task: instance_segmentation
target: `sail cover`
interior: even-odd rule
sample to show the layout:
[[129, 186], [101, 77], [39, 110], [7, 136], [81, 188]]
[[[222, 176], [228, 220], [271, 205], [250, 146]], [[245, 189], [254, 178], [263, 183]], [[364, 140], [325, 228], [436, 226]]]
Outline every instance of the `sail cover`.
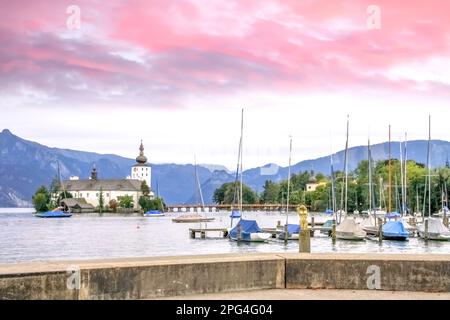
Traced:
[[238, 238], [238, 233], [240, 228], [241, 237], [239, 237], [243, 240], [250, 240], [250, 234], [252, 233], [256, 233], [261, 232], [261, 230], [255, 220], [243, 220], [241, 219], [235, 227], [231, 230], [229, 234], [231, 238], [236, 239]]
[[[428, 221], [428, 231], [429, 233], [445, 235], [447, 236], [450, 235], [450, 230], [447, 228], [445, 226], [440, 219], [434, 218], [429, 218]], [[419, 231], [421, 232], [425, 232], [425, 227], [423, 223], [420, 227], [419, 225]]]
[[331, 209], [327, 209], [325, 212], [325, 214], [326, 214], [330, 215], [334, 213], [335, 212]]
[[300, 225], [296, 224], [288, 224], [287, 226], [289, 236], [290, 235], [295, 234], [299, 234], [300, 232]]
[[232, 212], [230, 216], [230, 218], [234, 219], [235, 218], [240, 218], [241, 216], [241, 214], [239, 210], [232, 210]]
[[405, 228], [402, 222], [400, 221], [388, 221], [387, 223], [383, 225], [382, 229], [383, 235], [388, 236], [408, 237], [409, 233]]

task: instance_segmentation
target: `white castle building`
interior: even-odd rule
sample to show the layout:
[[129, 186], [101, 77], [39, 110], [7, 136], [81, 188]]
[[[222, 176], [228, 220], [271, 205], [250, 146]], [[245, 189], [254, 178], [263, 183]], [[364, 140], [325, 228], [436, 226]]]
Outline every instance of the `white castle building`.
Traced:
[[[118, 198], [127, 195], [132, 196], [134, 205], [134, 209], [139, 209], [138, 201], [142, 194], [141, 187], [144, 180], [151, 189], [151, 167], [147, 162], [147, 158], [144, 154], [144, 147], [141, 140], [140, 153], [136, 158], [136, 162], [131, 168], [131, 175], [124, 179], [97, 179], [97, 171], [94, 165], [89, 179], [80, 179], [77, 177], [71, 177], [69, 181], [64, 181], [65, 190], [71, 193], [75, 200], [80, 198], [80, 202], [86, 202], [96, 208], [99, 204], [99, 198], [100, 192], [102, 192], [105, 206], [113, 199], [119, 202]], [[154, 199], [154, 192], [150, 190], [150, 197]]]

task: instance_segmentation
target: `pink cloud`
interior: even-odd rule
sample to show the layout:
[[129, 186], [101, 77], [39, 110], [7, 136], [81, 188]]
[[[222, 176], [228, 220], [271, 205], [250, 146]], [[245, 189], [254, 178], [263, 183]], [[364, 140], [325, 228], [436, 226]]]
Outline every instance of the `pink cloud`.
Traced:
[[[367, 30], [366, 25], [368, 1], [337, 0], [333, 1], [318, 0], [248, 1], [151, 1], [145, 0], [99, 2], [77, 1], [82, 13], [82, 27], [91, 27], [93, 32], [84, 34], [80, 39], [64, 38], [60, 35], [67, 33], [65, 8], [72, 2], [40, 1], [29, 2], [17, 1], [2, 3], [0, 7], [0, 75], [5, 88], [11, 89], [16, 84], [25, 82], [42, 90], [48, 90], [61, 99], [79, 95], [72, 83], [58, 82], [69, 74], [75, 74], [78, 87], [87, 87], [86, 99], [96, 99], [110, 91], [124, 91], [126, 96], [118, 97], [111, 94], [110, 99], [124, 99], [124, 102], [174, 106], [181, 103], [183, 95], [208, 93], [231, 94], [240, 90], [272, 90], [278, 92], [302, 92], [338, 90], [384, 90], [405, 92], [417, 92], [418, 83], [409, 79], [394, 80], [385, 76], [391, 67], [410, 62], [424, 61], [435, 56], [448, 56], [450, 52], [450, 2], [443, 0], [398, 1], [376, 0], [381, 9], [381, 30]], [[431, 81], [420, 94], [449, 94], [448, 85]], [[141, 62], [132, 61], [121, 56], [112, 56], [113, 51], [140, 50], [144, 52]]]

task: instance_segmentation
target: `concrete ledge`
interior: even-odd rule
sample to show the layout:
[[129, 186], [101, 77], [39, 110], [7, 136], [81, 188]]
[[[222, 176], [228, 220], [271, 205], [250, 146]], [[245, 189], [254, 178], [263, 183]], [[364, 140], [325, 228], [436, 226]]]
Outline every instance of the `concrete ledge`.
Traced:
[[[225, 292], [231, 292], [243, 290], [285, 288], [285, 259], [271, 253], [263, 255], [219, 255], [134, 259], [124, 259], [100, 261], [78, 261], [51, 263], [46, 264], [42, 263], [18, 265], [6, 265], [0, 266], [0, 299], [146, 299], [154, 297], [193, 294]], [[76, 266], [80, 271], [81, 286], [79, 290], [75, 289], [71, 290], [67, 288], [67, 282], [70, 275], [66, 272], [69, 266]]]
[[286, 289], [340, 289], [367, 290], [370, 277], [379, 272], [379, 286], [381, 290], [392, 291], [450, 292], [450, 255], [421, 255], [359, 254], [295, 254], [291, 255], [283, 255], [286, 259]]
[[[381, 290], [392, 291], [450, 292], [450, 255], [319, 254], [227, 254], [194, 256], [122, 259], [0, 265], [0, 299], [147, 299], [159, 297], [272, 289], [306, 289], [310, 288], [360, 290], [368, 290], [368, 280], [373, 274], [373, 266], [378, 267]], [[79, 270], [80, 288], [70, 289], [67, 284], [71, 274], [67, 272], [70, 266], [74, 266]]]

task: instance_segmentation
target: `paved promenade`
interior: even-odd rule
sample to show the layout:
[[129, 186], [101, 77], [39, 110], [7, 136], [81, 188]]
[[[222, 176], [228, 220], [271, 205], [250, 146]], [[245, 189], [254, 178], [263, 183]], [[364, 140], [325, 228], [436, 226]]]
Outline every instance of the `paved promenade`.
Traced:
[[359, 290], [341, 290], [323, 289], [319, 290], [303, 289], [273, 289], [271, 290], [255, 290], [238, 292], [226, 293], [205, 294], [181, 296], [169, 297], [162, 298], [161, 300], [450, 300], [450, 293], [437, 293], [417, 292], [395, 291]]

